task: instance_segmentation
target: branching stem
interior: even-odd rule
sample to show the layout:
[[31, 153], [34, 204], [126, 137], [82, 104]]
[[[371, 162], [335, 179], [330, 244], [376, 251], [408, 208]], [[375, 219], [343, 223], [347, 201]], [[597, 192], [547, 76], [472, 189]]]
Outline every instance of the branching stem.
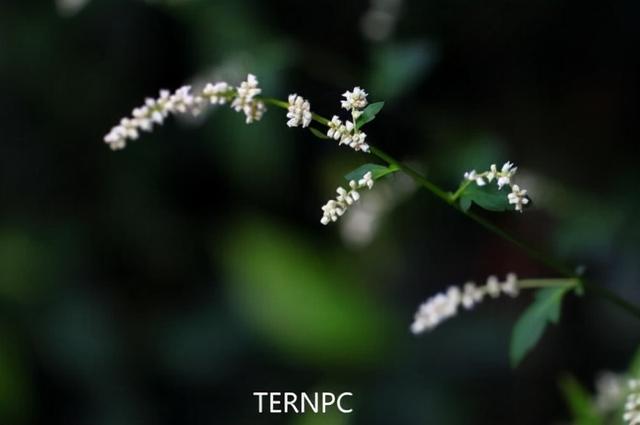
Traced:
[[[465, 215], [489, 231], [522, 250], [531, 258], [536, 260], [565, 277], [567, 282], [574, 286], [580, 283], [586, 290], [590, 290], [637, 318], [640, 319], [640, 307], [629, 302], [605, 287], [587, 280], [577, 274], [575, 270], [556, 259], [532, 247], [481, 216], [469, 210], [465, 212], [456, 201], [466, 186], [463, 185], [453, 194], [442, 189], [413, 168], [397, 160], [377, 147], [370, 146], [371, 153], [391, 166], [395, 166], [409, 176], [418, 184], [459, 212]], [[288, 102], [272, 98], [261, 98], [264, 102], [288, 110]], [[325, 126], [329, 123], [328, 119], [318, 114], [312, 113], [313, 120]], [[553, 279], [556, 283], [559, 279]]]

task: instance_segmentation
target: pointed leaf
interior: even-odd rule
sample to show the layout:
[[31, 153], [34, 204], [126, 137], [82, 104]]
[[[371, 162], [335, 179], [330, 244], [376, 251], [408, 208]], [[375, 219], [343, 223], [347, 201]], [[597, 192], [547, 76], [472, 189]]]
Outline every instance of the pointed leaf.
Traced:
[[361, 166], [350, 172], [344, 176], [346, 180], [350, 181], [353, 180], [359, 180], [368, 172], [372, 172], [372, 178], [376, 180], [386, 175], [399, 171], [398, 167], [392, 165], [390, 166], [385, 166], [377, 164], [368, 163]]
[[327, 135], [323, 133], [319, 130], [313, 127], [309, 127], [309, 129], [313, 135], [319, 138], [324, 140], [328, 140], [330, 139]]
[[361, 128], [365, 124], [369, 122], [374, 120], [376, 116], [382, 109], [384, 105], [384, 102], [377, 102], [368, 105], [363, 111], [362, 115], [356, 120], [356, 128]]
[[499, 190], [497, 186], [493, 184], [488, 184], [484, 186], [479, 186], [475, 183], [469, 185], [460, 196], [460, 205], [463, 210], [468, 210], [472, 202], [487, 210], [494, 211], [501, 211], [510, 210], [514, 208], [508, 203], [508, 189]]
[[604, 420], [599, 416], [595, 407], [591, 401], [591, 397], [588, 391], [572, 376], [565, 376], [560, 381], [560, 388], [572, 414], [573, 423], [577, 425], [602, 425]]
[[510, 349], [510, 358], [512, 367], [516, 367], [524, 357], [536, 344], [543, 334], [547, 323], [556, 323], [559, 321], [562, 298], [571, 287], [555, 287], [538, 290], [536, 294], [534, 302], [527, 308], [516, 323], [513, 330]]

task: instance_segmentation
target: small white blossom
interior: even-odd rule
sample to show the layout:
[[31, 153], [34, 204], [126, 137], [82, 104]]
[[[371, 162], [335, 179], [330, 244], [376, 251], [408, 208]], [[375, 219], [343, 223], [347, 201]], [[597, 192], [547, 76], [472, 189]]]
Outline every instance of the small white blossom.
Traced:
[[312, 119], [312, 115], [309, 102], [296, 94], [291, 94], [288, 98], [289, 105], [288, 109], [287, 118], [290, 118], [287, 122], [287, 126], [292, 127], [297, 127], [301, 125], [303, 128], [308, 127]]
[[419, 306], [410, 329], [414, 334], [418, 334], [430, 330], [434, 328], [443, 321], [456, 315], [460, 306], [470, 310], [476, 304], [482, 301], [485, 296], [497, 297], [502, 293], [513, 297], [517, 295], [518, 291], [517, 284], [517, 278], [515, 274], [510, 273], [505, 281], [501, 283], [495, 276], [491, 276], [487, 279], [486, 284], [482, 286], [478, 286], [473, 282], [468, 282], [464, 285], [462, 291], [460, 288], [453, 286], [448, 289], [446, 293], [440, 293], [433, 296]]
[[234, 89], [226, 82], [218, 82], [214, 84], [208, 83], [203, 90], [202, 97], [208, 100], [210, 104], [215, 105], [222, 105], [227, 103], [230, 97], [232, 97], [234, 93]]
[[464, 179], [471, 182], [475, 182], [479, 186], [484, 186], [488, 183], [491, 183], [495, 180], [499, 190], [508, 185], [513, 190], [507, 196], [509, 203], [514, 205], [515, 210], [522, 212], [523, 206], [529, 204], [529, 199], [525, 196], [527, 191], [522, 189], [517, 185], [513, 184], [512, 179], [516, 173], [517, 169], [512, 162], [506, 161], [499, 171], [496, 164], [492, 164], [489, 170], [479, 174], [475, 169], [464, 173]]
[[522, 212], [523, 210], [523, 206], [528, 204], [529, 200], [526, 196], [527, 190], [522, 189], [517, 185], [512, 185], [512, 192], [508, 194], [508, 200], [510, 204], [514, 204], [515, 210]]
[[624, 376], [619, 374], [607, 371], [598, 374], [595, 383], [595, 388], [596, 392], [595, 396], [594, 405], [598, 412], [604, 414], [617, 410], [623, 402], [626, 393], [625, 388], [625, 381]]
[[[478, 186], [483, 186], [486, 184], [484, 179], [482, 176], [477, 174], [476, 170], [472, 170], [468, 172], [465, 172], [464, 177], [466, 179], [470, 181], [475, 181]], [[490, 178], [489, 181], [491, 181]]]
[[635, 379], [631, 379], [628, 383], [629, 391], [624, 408], [623, 419], [628, 425], [640, 425], [640, 380]]
[[[498, 179], [497, 183], [500, 190], [504, 185], [511, 185], [511, 179], [518, 169], [512, 165], [514, 164], [510, 162], [506, 162], [499, 173], [496, 173]], [[496, 167], [492, 165], [493, 169]]]
[[373, 185], [373, 177], [371, 172], [367, 172], [359, 181], [351, 180], [349, 183], [349, 190], [339, 186], [336, 191], [338, 195], [335, 200], [330, 200], [322, 207], [323, 215], [320, 222], [324, 225], [334, 222], [347, 211], [348, 207], [356, 202], [360, 199], [360, 193], [357, 191], [364, 188], [372, 189]]
[[170, 98], [169, 103], [171, 106], [172, 112], [183, 113], [181, 114], [190, 113], [195, 116], [199, 115], [201, 113], [204, 103], [204, 99], [199, 95], [194, 96], [191, 92], [191, 86], [183, 86], [177, 90]]
[[369, 152], [371, 147], [365, 142], [367, 134], [357, 129], [352, 121], [347, 121], [343, 123], [335, 114], [327, 124], [328, 127], [327, 136], [335, 140], [339, 141], [339, 145], [346, 145], [357, 151]]
[[258, 81], [254, 74], [248, 74], [247, 80], [242, 82], [240, 86], [236, 88], [236, 97], [232, 100], [231, 107], [237, 112], [243, 112], [246, 117], [246, 123], [249, 124], [260, 120], [266, 110], [266, 106], [262, 101], [253, 99], [263, 91], [258, 86]]
[[504, 282], [502, 282], [501, 287], [502, 292], [508, 295], [513, 297], [517, 296], [519, 292], [519, 288], [517, 284], [518, 282], [516, 274], [512, 273], [508, 273]]
[[341, 101], [341, 107], [349, 111], [358, 111], [363, 109], [368, 105], [367, 98], [368, 94], [364, 90], [359, 87], [355, 87], [352, 92], [347, 91], [341, 96], [345, 97], [345, 100]]
[[332, 120], [327, 123], [329, 129], [327, 132], [327, 136], [335, 140], [340, 140], [342, 136], [344, 126], [342, 122], [339, 118], [340, 117], [333, 115]]
[[346, 98], [341, 103], [342, 107], [351, 112], [351, 121], [348, 120], [344, 122], [335, 114], [327, 124], [328, 128], [327, 135], [330, 138], [338, 141], [340, 145], [346, 145], [357, 151], [370, 152], [370, 146], [365, 142], [367, 135], [356, 127], [357, 119], [361, 116], [362, 110], [367, 104], [367, 93], [359, 87], [355, 87], [352, 92], [347, 91], [342, 96]]
[[374, 182], [371, 171], [364, 174], [364, 175], [358, 182], [358, 186], [361, 187], [367, 187], [370, 189], [372, 189]]

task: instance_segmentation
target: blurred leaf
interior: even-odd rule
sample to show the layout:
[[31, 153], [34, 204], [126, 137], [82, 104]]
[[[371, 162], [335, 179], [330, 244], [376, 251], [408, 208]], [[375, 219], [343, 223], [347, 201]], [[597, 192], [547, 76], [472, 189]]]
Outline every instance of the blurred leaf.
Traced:
[[356, 121], [356, 128], [360, 128], [367, 123], [373, 121], [378, 113], [381, 111], [384, 106], [384, 102], [377, 102], [368, 105], [362, 112], [362, 114]]
[[313, 127], [309, 127], [309, 129], [313, 135], [319, 138], [324, 140], [328, 140], [330, 139], [327, 135], [323, 133], [319, 130]]
[[560, 388], [571, 412], [574, 425], [602, 425], [603, 421], [598, 414], [591, 401], [591, 396], [587, 390], [572, 376], [565, 376], [560, 381]]
[[30, 299], [47, 286], [48, 281], [53, 273], [49, 259], [53, 254], [49, 253], [47, 247], [35, 240], [32, 236], [21, 230], [15, 229], [6, 229], [0, 232], [0, 270], [2, 270], [2, 277], [0, 281], [0, 297], [6, 297], [15, 301], [26, 301]]
[[158, 320], [153, 320], [155, 330], [154, 341], [161, 366], [176, 379], [193, 383], [205, 383], [210, 384], [228, 376], [237, 367], [241, 367], [241, 355], [245, 345], [246, 336], [239, 327], [236, 320], [228, 313], [226, 306], [212, 301], [173, 317], [166, 317], [166, 313]]
[[479, 186], [474, 183], [467, 185], [459, 200], [461, 208], [466, 211], [470, 208], [472, 202], [487, 210], [494, 211], [503, 211], [512, 209], [508, 201], [507, 190], [499, 190], [497, 186], [493, 184], [487, 184], [484, 186]]
[[640, 377], [640, 347], [636, 352], [630, 364], [628, 372], [630, 376], [639, 377]]
[[368, 172], [372, 172], [372, 178], [375, 180], [400, 170], [396, 165], [385, 166], [377, 164], [368, 163], [361, 166], [350, 172], [344, 176], [347, 181], [353, 180], [357, 181], [363, 178], [364, 175]]
[[27, 372], [27, 368], [24, 362], [25, 357], [19, 348], [15, 339], [10, 337], [10, 333], [0, 328], [0, 423], [7, 424], [13, 424], [26, 423], [26, 419], [31, 409], [32, 393], [31, 378]]
[[510, 357], [512, 367], [516, 367], [531, 348], [533, 348], [542, 336], [547, 323], [557, 323], [559, 319], [561, 304], [563, 297], [570, 288], [566, 287], [555, 287], [551, 288], [540, 289], [536, 293], [534, 302], [526, 309], [517, 322], [514, 327], [511, 340]]
[[401, 44], [390, 44], [376, 49], [372, 54], [373, 63], [370, 79], [368, 86], [378, 98], [391, 99], [402, 95], [417, 85], [420, 81], [426, 77], [437, 60], [437, 50], [433, 45], [423, 42]]
[[322, 251], [315, 249], [299, 236], [299, 230], [293, 231], [260, 221], [247, 221], [244, 225], [235, 227], [224, 254], [227, 271], [231, 279], [230, 294], [238, 312], [258, 334], [262, 335], [267, 345], [273, 346], [299, 361], [323, 364], [365, 365], [378, 359], [386, 345], [388, 318], [372, 299], [372, 292], [359, 283], [358, 274], [353, 272], [353, 264], [347, 264], [333, 260]]
[[471, 206], [472, 202], [472, 201], [470, 197], [461, 197], [459, 201], [461, 207], [463, 211], [468, 211]]

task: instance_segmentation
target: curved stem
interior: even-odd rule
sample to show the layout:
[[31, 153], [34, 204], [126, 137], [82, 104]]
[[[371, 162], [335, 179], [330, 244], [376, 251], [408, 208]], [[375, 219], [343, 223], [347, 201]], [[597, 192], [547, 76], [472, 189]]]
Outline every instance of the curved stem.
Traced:
[[562, 279], [553, 278], [549, 279], [520, 279], [516, 282], [519, 289], [535, 289], [553, 287], [562, 287], [571, 288], [576, 287], [580, 284], [580, 280], [576, 278], [570, 278]]
[[[640, 307], [627, 301], [604, 286], [599, 285], [578, 276], [574, 270], [560, 261], [530, 246], [481, 216], [471, 211], [464, 211], [456, 201], [461, 192], [460, 188], [453, 194], [446, 192], [417, 171], [411, 167], [397, 160], [377, 147], [370, 146], [371, 153], [388, 164], [396, 167], [414, 179], [414, 181], [428, 190], [437, 197], [459, 212], [465, 215], [486, 229], [525, 252], [530, 257], [538, 261], [569, 279], [581, 283], [586, 289], [590, 289], [640, 320]], [[288, 110], [289, 103], [273, 98], [261, 98], [264, 102]], [[330, 120], [314, 112], [311, 119], [323, 125], [327, 125]]]

